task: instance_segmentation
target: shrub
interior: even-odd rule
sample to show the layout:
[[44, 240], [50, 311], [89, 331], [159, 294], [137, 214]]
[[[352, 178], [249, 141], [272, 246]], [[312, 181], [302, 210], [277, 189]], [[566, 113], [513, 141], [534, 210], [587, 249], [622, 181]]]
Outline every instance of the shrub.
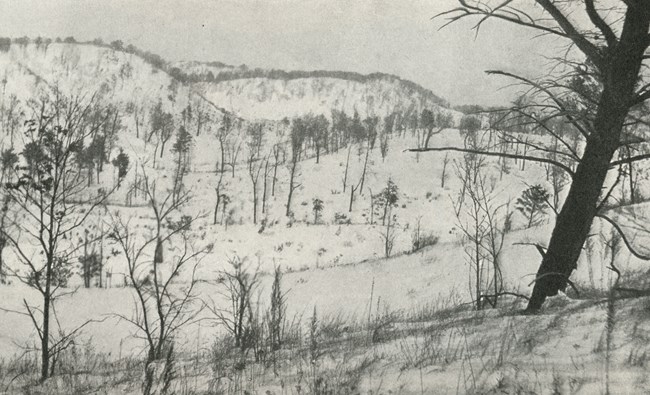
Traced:
[[435, 246], [440, 238], [432, 233], [420, 233], [416, 235], [415, 231], [412, 240], [412, 252], [416, 252], [428, 246]]
[[351, 223], [351, 219], [347, 217], [347, 215], [343, 213], [337, 212], [334, 216], [334, 220], [335, 224], [342, 225], [350, 225]]

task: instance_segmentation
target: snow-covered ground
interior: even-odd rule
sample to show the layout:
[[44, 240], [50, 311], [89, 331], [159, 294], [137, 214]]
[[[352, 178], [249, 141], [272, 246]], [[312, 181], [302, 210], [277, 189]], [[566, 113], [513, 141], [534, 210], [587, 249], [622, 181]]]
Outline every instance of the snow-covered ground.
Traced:
[[[200, 261], [196, 277], [202, 281], [197, 288], [199, 298], [224, 306], [229, 302], [221, 296], [223, 287], [217, 280], [233, 255], [247, 259], [248, 269], [260, 272], [262, 281], [256, 293], [262, 311], [267, 308], [272, 279], [270, 274], [277, 265], [285, 272], [283, 287], [287, 292], [288, 317], [299, 317], [306, 325], [315, 306], [321, 317], [343, 316], [352, 321], [366, 318], [369, 310], [413, 312], [430, 309], [439, 310], [472, 301], [471, 274], [454, 210], [462, 186], [455, 169], [463, 154], [450, 152], [444, 188], [441, 184], [445, 153], [405, 153], [417, 143], [412, 135], [393, 136], [385, 160], [376, 147], [370, 155], [364, 189], [357, 194], [350, 212], [350, 184], [358, 185], [363, 170], [364, 156], [352, 147], [346, 192], [342, 189], [348, 150], [325, 154], [319, 159], [306, 157], [298, 164], [297, 188], [291, 205], [296, 220], [290, 221], [285, 215], [289, 176], [286, 164], [279, 166], [275, 193], [272, 197], [269, 177], [267, 209], [262, 213], [260, 180], [259, 224], [253, 224], [252, 184], [242, 158], [233, 176], [226, 171], [221, 192], [230, 196], [230, 225], [212, 223], [216, 195], [218, 148], [214, 134], [219, 124], [216, 120], [193, 142], [191, 171], [183, 180], [193, 199], [181, 213], [204, 216], [191, 225], [193, 240], [202, 245], [215, 244], [211, 252]], [[486, 387], [495, 393], [500, 382], [525, 383], [531, 392], [550, 392], [556, 376], [560, 387], [571, 391], [578, 382], [583, 393], [602, 392], [602, 336], [605, 317], [604, 304], [584, 306], [560, 296], [553, 302], [563, 306], [534, 318], [512, 315], [515, 310], [475, 314], [466, 309], [450, 318], [432, 317], [417, 330], [360, 353], [371, 353], [376, 359], [388, 361], [375, 375], [363, 378], [364, 388], [403, 393], [451, 393]], [[34, 87], [55, 83], [66, 91], [107, 87], [107, 99], [123, 106], [134, 98], [146, 113], [151, 106], [151, 97], [161, 100], [169, 111], [180, 112], [189, 102], [204, 100], [183, 85], [172, 86], [169, 76], [153, 69], [139, 58], [107, 49], [52, 44], [49, 50], [13, 47], [9, 53], [0, 55], [0, 69], [7, 75], [6, 92], [23, 92], [22, 101], [34, 93]], [[79, 340], [90, 339], [95, 350], [115, 358], [127, 355], [141, 357], [143, 341], [135, 337], [135, 327], [118, 316], [131, 317], [135, 310], [133, 288], [123, 286], [122, 276], [126, 269], [123, 255], [110, 255], [104, 268], [113, 275], [111, 289], [81, 289], [58, 300], [56, 307], [62, 330], [73, 328], [89, 319], [96, 321], [84, 328]], [[149, 235], [154, 224], [151, 210], [140, 196], [126, 206], [126, 191], [140, 169], [135, 163], [141, 162], [160, 192], [172, 187], [173, 161], [169, 151], [153, 166], [154, 147], [134, 135], [135, 114], [126, 115], [116, 146], [126, 149], [134, 163], [123, 186], [109, 200], [109, 204], [87, 220], [93, 226], [109, 228], [113, 216], [129, 220], [129, 232], [140, 240]], [[527, 229], [525, 219], [515, 211], [512, 229], [506, 236], [501, 259], [506, 289], [527, 295], [541, 258], [532, 243], [546, 244], [553, 226], [553, 215], [549, 210], [540, 225]], [[23, 311], [25, 301], [38, 305], [37, 293], [14, 280], [0, 288], [0, 358], [10, 358], [35, 345], [37, 337], [29, 317], [8, 311]], [[628, 362], [639, 338], [629, 334], [647, 333], [648, 320], [633, 313], [646, 308], [646, 301], [621, 302], [622, 315], [614, 336], [619, 341], [613, 361], [620, 369], [612, 374], [612, 383], [629, 384], [630, 394], [645, 386], [638, 362]], [[488, 159], [483, 171], [494, 190], [494, 201], [514, 209], [515, 201], [528, 186], [539, 183], [549, 188], [544, 165], [509, 162], [509, 171], [502, 175], [496, 159]], [[605, 241], [612, 230], [604, 221], [596, 220], [592, 232], [595, 243], [587, 248], [572, 279], [579, 287], [607, 291], [612, 276]], [[371, 224], [371, 196], [382, 190], [390, 179], [399, 187], [399, 199], [392, 213], [396, 216], [396, 238], [391, 257], [385, 259], [381, 220], [375, 215]], [[432, 341], [427, 325], [441, 325], [454, 321], [440, 331], [440, 345], [446, 340], [459, 352], [449, 362], [424, 364], [404, 360], [407, 347], [418, 347], [413, 356]], [[223, 331], [205, 311], [201, 316], [207, 319], [183, 328], [177, 340], [182, 350], [209, 348]], [[634, 244], [642, 249], [650, 240], [643, 231], [650, 208], [646, 203], [612, 210], [612, 216], [620, 217]], [[413, 231], [419, 221], [422, 231], [438, 237], [437, 244], [411, 254]], [[617, 267], [628, 274], [647, 269], [644, 263], [623, 249], [617, 257]], [[431, 139], [430, 146], [462, 145], [458, 130], [449, 128]], [[325, 205], [319, 223], [313, 221], [312, 200], [321, 199]], [[103, 172], [98, 186], [113, 184], [112, 168]], [[248, 109], [258, 115], [285, 105], [279, 100], [266, 109]], [[188, 270], [180, 275], [176, 288], [188, 285]], [[351, 224], [334, 223], [336, 213], [347, 215]], [[107, 252], [114, 248], [108, 238], [102, 241]], [[166, 253], [173, 255], [176, 246], [169, 244]], [[71, 283], [70, 291], [80, 283], [78, 279]], [[213, 116], [223, 116], [216, 108]]]

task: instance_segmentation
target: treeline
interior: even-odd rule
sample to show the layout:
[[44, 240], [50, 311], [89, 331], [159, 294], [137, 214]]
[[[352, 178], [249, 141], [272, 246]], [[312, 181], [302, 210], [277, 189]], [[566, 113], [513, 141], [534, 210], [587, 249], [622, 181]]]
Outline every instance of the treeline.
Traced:
[[116, 40], [109, 43], [104, 42], [102, 39], [98, 38], [88, 41], [77, 41], [72, 35], [64, 38], [58, 37], [56, 39], [41, 37], [32, 38], [25, 36], [17, 38], [0, 37], [0, 52], [8, 52], [12, 45], [26, 46], [30, 44], [34, 44], [38, 46], [42, 45], [46, 47], [53, 43], [92, 45], [111, 49], [136, 55], [140, 57], [146, 62], [150, 64], [156, 68], [168, 71], [168, 63], [160, 56], [152, 52], [143, 50], [131, 44], [126, 45], [120, 40]]
[[[290, 80], [306, 78], [331, 78], [340, 79], [362, 83], [380, 80], [385, 80], [391, 82], [397, 82], [401, 84], [411, 93], [418, 93], [423, 95], [431, 100], [435, 103], [447, 107], [449, 102], [435, 95], [434, 93], [411, 81], [402, 79], [394, 75], [383, 73], [360, 74], [355, 72], [341, 71], [318, 70], [306, 71], [298, 70], [288, 71], [276, 69], [266, 69], [258, 68], [250, 69], [245, 65], [226, 70], [220, 71], [215, 74], [211, 70], [204, 73], [188, 73], [175, 66], [168, 71], [173, 77], [185, 83], [208, 82], [215, 83], [240, 79], [261, 78], [284, 80]], [[207, 63], [207, 65], [216, 65], [216, 67], [233, 67], [219, 62]]]
[[420, 94], [435, 103], [444, 107], [449, 107], [448, 101], [436, 95], [431, 91], [414, 82], [399, 77], [391, 74], [377, 72], [368, 74], [363, 74], [355, 72], [343, 71], [321, 70], [296, 70], [288, 71], [277, 69], [248, 68], [245, 64], [237, 67], [230, 66], [220, 62], [210, 62], [205, 64], [209, 66], [228, 68], [230, 69], [217, 72], [208, 71], [203, 73], [188, 73], [177, 67], [172, 67], [168, 71], [172, 76], [182, 82], [187, 83], [207, 82], [216, 83], [240, 79], [263, 78], [289, 81], [290, 80], [306, 78], [332, 78], [364, 83], [381, 80], [400, 83], [406, 90], [410, 94]]

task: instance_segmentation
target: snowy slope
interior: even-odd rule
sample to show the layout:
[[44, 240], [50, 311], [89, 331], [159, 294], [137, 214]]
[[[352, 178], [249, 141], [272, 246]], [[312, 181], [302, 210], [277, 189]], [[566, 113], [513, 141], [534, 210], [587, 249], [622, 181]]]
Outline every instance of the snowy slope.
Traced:
[[217, 62], [206, 63], [205, 62], [174, 62], [171, 67], [176, 68], [194, 82], [194, 87], [211, 100], [223, 106], [228, 110], [248, 119], [275, 119], [290, 118], [308, 113], [321, 114], [329, 117], [333, 110], [345, 111], [350, 116], [356, 111], [362, 116], [385, 116], [393, 112], [419, 114], [424, 108], [435, 109], [444, 105], [444, 100], [438, 97], [431, 91], [412, 82], [403, 80], [396, 76], [379, 73], [364, 75], [348, 72], [267, 70], [263, 69], [250, 69], [244, 65], [232, 66]]
[[384, 116], [394, 111], [407, 113], [412, 111], [418, 113], [425, 108], [438, 108], [439, 104], [431, 98], [417, 91], [407, 89], [398, 82], [385, 79], [379, 79], [362, 82], [332, 78], [305, 78], [286, 80], [262, 78], [250, 78], [212, 83], [201, 83], [196, 86], [209, 99], [222, 104], [227, 109], [245, 118], [281, 119], [285, 117], [291, 118], [309, 112], [329, 116], [333, 109], [352, 114], [356, 111], [362, 116]]
[[[165, 72], [152, 66], [136, 55], [91, 45], [54, 43], [49, 45], [12, 45], [8, 52], [0, 52], [0, 76], [3, 80], [1, 103], [7, 107], [14, 96], [24, 120], [33, 117], [31, 100], [59, 92], [66, 97], [80, 97], [85, 104], [92, 100], [105, 106], [110, 105], [119, 110], [122, 128], [118, 134], [119, 140], [116, 144], [115, 151], [122, 147], [132, 158], [139, 158], [141, 162], [152, 162], [153, 147], [147, 148], [145, 140], [150, 130], [149, 114], [154, 106], [161, 102], [164, 111], [174, 114], [176, 129], [181, 125], [181, 112], [190, 104], [195, 111], [201, 110], [211, 122], [206, 121], [203, 135], [197, 137], [197, 147], [211, 147], [214, 141], [209, 131], [219, 123], [225, 112], [177, 81]], [[211, 158], [213, 154], [211, 148], [195, 152], [195, 166], [214, 165]]]

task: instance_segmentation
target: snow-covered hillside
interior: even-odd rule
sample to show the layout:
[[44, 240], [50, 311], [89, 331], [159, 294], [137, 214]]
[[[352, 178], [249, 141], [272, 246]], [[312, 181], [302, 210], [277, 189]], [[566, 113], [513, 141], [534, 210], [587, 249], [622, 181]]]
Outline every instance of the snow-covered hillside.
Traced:
[[[205, 97], [246, 119], [268, 119], [277, 120], [299, 116], [307, 113], [322, 114], [329, 117], [333, 110], [343, 111], [350, 115], [357, 111], [362, 117], [371, 116], [385, 116], [394, 112], [406, 114], [419, 114], [424, 108], [434, 110], [444, 106], [444, 100], [435, 95], [432, 91], [409, 81], [403, 80], [396, 76], [378, 73], [367, 75], [348, 72], [311, 71], [294, 71], [250, 69], [244, 65], [232, 66], [217, 62], [208, 63], [187, 61], [173, 63], [169, 66], [175, 68], [187, 78], [197, 90], [203, 93]], [[458, 112], [452, 111], [458, 119]]]
[[[0, 52], [0, 76], [2, 80], [1, 105], [5, 119], [12, 110], [15, 124], [22, 128], [22, 121], [33, 118], [38, 110], [37, 100], [58, 93], [68, 98], [73, 97], [78, 98], [82, 104], [96, 103], [103, 107], [110, 106], [118, 111], [119, 129], [113, 155], [121, 148], [133, 158], [138, 158], [140, 162], [153, 162], [153, 148], [147, 148], [147, 139], [151, 131], [150, 112], [160, 102], [162, 110], [173, 115], [176, 128], [181, 124], [182, 112], [189, 106], [203, 117], [203, 133], [195, 137], [198, 147], [212, 146], [214, 140], [209, 131], [218, 125], [223, 116], [224, 111], [179, 82], [162, 70], [156, 68], [139, 56], [105, 47], [82, 44], [53, 43], [48, 45], [41, 44], [12, 45], [7, 52]], [[194, 163], [195, 167], [214, 166], [212, 159], [213, 152], [208, 149], [196, 151]], [[6, 147], [10, 145], [7, 135], [2, 135], [2, 144]], [[22, 144], [19, 140], [12, 143], [19, 148]], [[191, 132], [198, 132], [193, 125]]]
[[423, 108], [434, 109], [441, 107], [432, 97], [406, 87], [397, 80], [379, 79], [362, 82], [333, 78], [321, 78], [315, 77], [284, 80], [280, 79], [258, 78], [237, 79], [215, 83], [198, 83], [197, 87], [206, 97], [215, 102], [220, 103], [228, 110], [248, 119], [275, 119], [290, 118], [310, 112], [329, 116], [333, 109], [351, 114], [356, 111], [362, 116], [385, 116], [393, 112], [420, 113]]

